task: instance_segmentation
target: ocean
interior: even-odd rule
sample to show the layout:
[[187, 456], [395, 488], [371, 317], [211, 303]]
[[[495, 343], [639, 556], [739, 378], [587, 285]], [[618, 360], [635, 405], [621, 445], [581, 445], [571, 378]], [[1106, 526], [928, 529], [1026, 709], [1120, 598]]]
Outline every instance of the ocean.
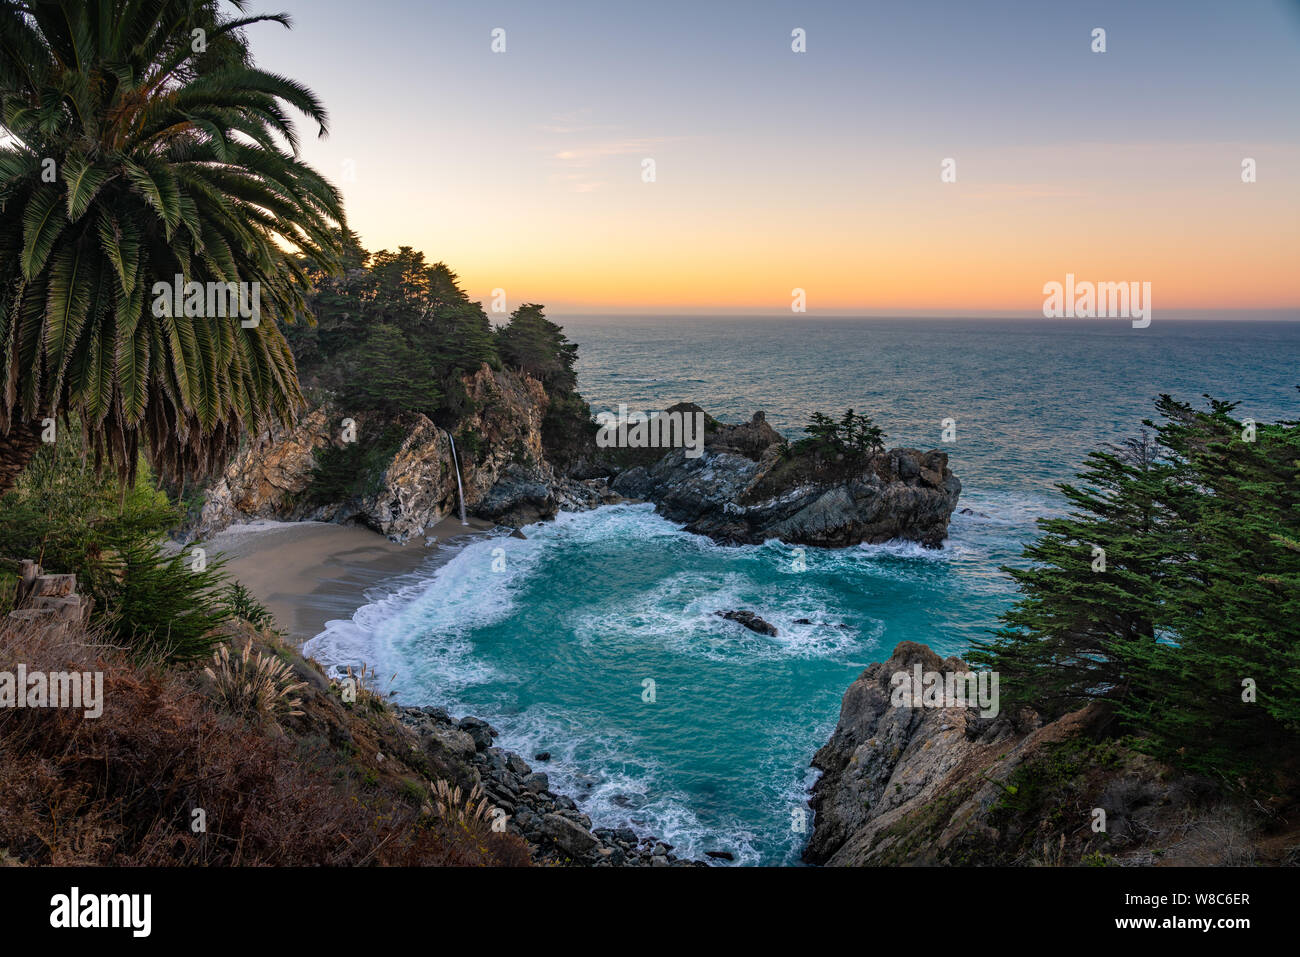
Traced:
[[[1038, 519], [1062, 511], [1056, 483], [1070, 480], [1090, 449], [1137, 434], [1160, 392], [1195, 401], [1205, 394], [1241, 401], [1238, 418], [1300, 418], [1300, 323], [1154, 322], [1145, 330], [1121, 320], [1013, 321], [692, 317], [559, 320], [580, 348], [579, 387], [594, 410], [652, 410], [689, 399], [724, 421], [739, 421], [762, 409], [773, 426], [794, 439], [812, 411], [868, 413], [888, 434], [888, 444], [944, 449], [964, 487], [960, 501], [945, 548], [930, 551], [905, 543], [802, 552], [780, 543], [730, 549], [684, 532], [646, 506], [613, 506], [526, 528], [525, 536], [469, 540], [436, 568], [376, 591], [350, 621], [332, 621], [307, 650], [326, 664], [366, 662], [393, 685], [398, 701], [484, 717], [501, 731], [501, 742], [550, 775], [553, 789], [572, 795], [597, 826], [627, 826], [665, 839], [680, 857], [729, 850], [740, 864], [797, 864], [811, 824], [805, 805], [810, 759], [835, 726], [842, 694], [862, 670], [904, 640], [922, 641], [946, 656], [987, 635], [1016, 595], [1002, 565], [1016, 565]], [[749, 608], [779, 628], [777, 638], [763, 637], [714, 613]], [[955, 442], [941, 442], [945, 419], [954, 420]], [[530, 760], [539, 750], [552, 753], [549, 763]]]

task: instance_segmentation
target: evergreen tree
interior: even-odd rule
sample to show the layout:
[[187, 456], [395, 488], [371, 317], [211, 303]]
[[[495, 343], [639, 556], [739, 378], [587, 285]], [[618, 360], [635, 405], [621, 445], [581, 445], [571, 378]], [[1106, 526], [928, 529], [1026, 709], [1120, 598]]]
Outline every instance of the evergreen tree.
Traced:
[[1072, 509], [1067, 517], [1039, 520], [1043, 535], [1024, 549], [1024, 557], [1034, 562], [1028, 569], [1003, 567], [1018, 583], [1022, 597], [1003, 617], [1004, 625], [993, 642], [978, 643], [971, 659], [1001, 672], [1001, 692], [1013, 704], [1030, 704], [1053, 718], [1096, 697], [1120, 697], [1127, 691], [1126, 657], [1139, 647], [1155, 645], [1156, 590], [1168, 549], [1167, 518], [1160, 503], [1160, 486], [1169, 479], [1170, 466], [1160, 460], [1155, 442], [1146, 434], [1117, 447], [1090, 453], [1079, 483], [1058, 486]]
[[542, 305], [526, 304], [515, 310], [508, 324], [497, 332], [497, 345], [503, 360], [539, 379], [549, 391], [570, 392], [576, 390], [576, 371], [577, 347], [564, 336], [562, 328], [544, 317]]
[[[1079, 485], [1060, 486], [1074, 510], [1068, 517], [1041, 521], [1044, 537], [1025, 548], [1033, 567], [1008, 570], [1021, 586], [1022, 598], [1004, 617], [1004, 626], [970, 658], [1000, 672], [1002, 692], [1014, 704], [1028, 704], [1053, 717], [1089, 699], [1106, 698], [1143, 748], [1182, 767], [1236, 779], [1266, 777], [1281, 759], [1300, 751], [1300, 431], [1300, 423], [1288, 421], [1250, 427], [1232, 417], [1237, 405], [1211, 399], [1205, 411], [1162, 395], [1157, 405], [1162, 421], [1145, 423], [1155, 432], [1117, 451], [1092, 453]], [[1102, 569], [1093, 548], [1105, 549]]]
[[1300, 423], [1286, 421], [1249, 429], [1232, 415], [1237, 404], [1210, 400], [1208, 411], [1199, 411], [1163, 395], [1157, 405], [1165, 421], [1158, 426], [1161, 445], [1184, 467], [1180, 482], [1168, 491], [1179, 547], [1169, 554], [1179, 573], [1165, 578], [1161, 592], [1161, 627], [1168, 640], [1154, 649], [1134, 649], [1130, 669], [1140, 693], [1125, 701], [1120, 711], [1133, 725], [1146, 728], [1153, 752], [1196, 770], [1254, 777], [1273, 756], [1296, 752], [1300, 731], [1300, 499]]

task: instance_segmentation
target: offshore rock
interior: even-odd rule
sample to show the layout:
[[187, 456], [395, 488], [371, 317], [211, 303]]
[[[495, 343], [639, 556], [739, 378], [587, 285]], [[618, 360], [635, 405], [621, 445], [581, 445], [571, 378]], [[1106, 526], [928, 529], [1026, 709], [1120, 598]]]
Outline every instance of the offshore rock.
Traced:
[[611, 483], [612, 490], [626, 497], [651, 500], [663, 516], [723, 544], [760, 544], [768, 539], [821, 547], [839, 547], [901, 539], [936, 548], [943, 543], [962, 485], [948, 467], [947, 453], [903, 448], [881, 451], [852, 464], [844, 461], [824, 462], [782, 458], [779, 437], [758, 412], [749, 424], [718, 427], [707, 435], [702, 456], [690, 459], [684, 449], [674, 449], [650, 466], [639, 465], [622, 472]]

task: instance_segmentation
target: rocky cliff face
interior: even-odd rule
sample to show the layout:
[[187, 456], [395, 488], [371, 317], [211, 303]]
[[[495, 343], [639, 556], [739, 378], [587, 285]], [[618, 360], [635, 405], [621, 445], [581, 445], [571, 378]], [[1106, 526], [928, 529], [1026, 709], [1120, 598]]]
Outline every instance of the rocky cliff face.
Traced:
[[1227, 799], [1203, 780], [1179, 774], [1106, 735], [1110, 718], [1098, 703], [1045, 724], [1031, 712], [987, 718], [969, 707], [916, 707], [891, 705], [891, 677], [900, 672], [962, 673], [970, 670], [959, 658], [941, 659], [924, 645], [904, 641], [887, 661], [871, 665], [846, 692], [835, 733], [813, 758], [813, 766], [824, 773], [813, 788], [814, 829], [804, 856], [810, 863], [834, 865], [1146, 864], [1230, 865], [1296, 862], [1296, 835], [1276, 809], [1259, 809], [1244, 799]]
[[727, 544], [758, 544], [772, 537], [791, 544], [837, 547], [902, 539], [937, 548], [945, 538], [962, 486], [948, 466], [945, 452], [898, 448], [879, 453], [853, 469], [830, 466], [813, 468], [802, 462], [783, 460], [778, 450], [781, 436], [767, 424], [761, 411], [747, 424], [719, 427], [707, 435], [702, 456], [690, 459], [683, 448], [673, 450], [651, 466], [638, 465], [619, 474], [610, 485], [620, 495], [651, 500], [665, 517], [685, 524], [687, 530]]
[[[897, 448], [852, 465], [784, 459], [780, 453], [782, 438], [757, 412], [750, 422], [727, 426], [709, 418], [702, 456], [689, 458], [685, 449], [592, 450], [579, 458], [585, 468], [617, 476], [578, 480], [560, 473], [546, 460], [542, 429], [549, 399], [541, 384], [525, 374], [484, 367], [463, 379], [471, 411], [458, 425], [457, 434], [475, 437], [458, 450], [467, 510], [481, 519], [516, 527], [553, 516], [558, 510], [579, 510], [629, 498], [653, 500], [661, 514], [691, 531], [727, 544], [757, 544], [773, 537], [792, 544], [834, 547], [902, 539], [937, 548], [943, 541], [961, 489], [944, 452]], [[256, 518], [360, 522], [400, 542], [418, 535], [459, 509], [451, 442], [446, 432], [420, 413], [403, 417], [396, 444], [364, 462], [367, 472], [344, 494], [319, 495], [312, 474], [328, 447], [343, 448], [342, 410], [318, 407], [291, 429], [271, 433], [244, 450], [211, 489], [190, 537], [206, 537], [232, 523]], [[357, 415], [357, 441], [392, 432], [393, 423]], [[684, 403], [673, 408], [689, 415], [704, 410]]]
[[[458, 510], [457, 487], [450, 437], [425, 416], [415, 413], [402, 420], [400, 445], [387, 454], [360, 491], [339, 500], [320, 502], [309, 493], [314, 468], [326, 446], [343, 447], [342, 410], [318, 408], [305, 415], [293, 429], [272, 432], [242, 451], [210, 490], [191, 537], [205, 537], [232, 523], [256, 518], [360, 522], [400, 542], [417, 535]], [[601, 481], [577, 482], [557, 476], [543, 455], [541, 430], [548, 399], [541, 384], [525, 374], [491, 369], [485, 365], [464, 380], [472, 412], [458, 425], [458, 432], [478, 437], [473, 447], [457, 448], [467, 510], [479, 517], [516, 526], [553, 515], [559, 509], [589, 508], [613, 498]], [[358, 416], [355, 420], [359, 441], [392, 425], [374, 417]]]

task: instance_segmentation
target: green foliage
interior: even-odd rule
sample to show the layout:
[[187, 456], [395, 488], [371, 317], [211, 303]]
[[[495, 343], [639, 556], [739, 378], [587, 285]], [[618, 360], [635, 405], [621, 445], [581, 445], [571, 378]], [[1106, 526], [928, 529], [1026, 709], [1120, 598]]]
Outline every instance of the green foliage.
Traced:
[[378, 482], [405, 438], [406, 432], [398, 423], [391, 423], [373, 437], [368, 429], [361, 429], [359, 441], [338, 446], [328, 445], [317, 452], [310, 482], [306, 489], [307, 500], [315, 505], [346, 500], [354, 496], [368, 494], [378, 488]]
[[213, 633], [228, 617], [215, 592], [221, 582], [219, 561], [209, 560], [205, 571], [193, 571], [187, 555], [166, 557], [158, 547], [164, 531], [176, 523], [178, 513], [165, 496], [150, 485], [147, 466], [132, 484], [121, 487], [114, 478], [97, 476], [81, 457], [74, 439], [39, 451], [15, 488], [0, 498], [0, 510], [6, 518], [0, 525], [0, 555], [12, 561], [33, 558], [49, 572], [77, 574], [80, 591], [95, 598], [95, 609], [108, 628], [113, 640], [145, 658], [190, 659], [210, 654]]
[[839, 458], [860, 460], [883, 449], [885, 434], [869, 416], [856, 413], [849, 408], [838, 421], [819, 411], [812, 414], [804, 431], [808, 436], [782, 448], [783, 457], [791, 458], [805, 455], [826, 458]]
[[0, 569], [0, 616], [7, 615], [14, 607], [17, 595], [17, 589], [19, 582], [19, 578], [17, 574]]
[[166, 496], [152, 489], [146, 473], [125, 488], [96, 474], [82, 457], [77, 442], [69, 437], [54, 447], [45, 445], [29, 465], [17, 486], [0, 498], [4, 521], [0, 523], [0, 555], [14, 560], [32, 558], [52, 573], [81, 573], [105, 560], [126, 541], [156, 539], [179, 518]]
[[184, 553], [165, 557], [153, 543], [133, 539], [121, 545], [108, 581], [101, 580], [97, 589], [103, 595], [107, 608], [107, 620], [114, 635], [141, 657], [172, 661], [193, 661], [208, 657], [221, 639], [220, 629], [230, 620], [230, 612], [220, 596], [224, 581], [221, 560], [208, 559], [205, 569], [197, 571], [191, 558]]
[[397, 327], [381, 323], [371, 330], [369, 336], [349, 357], [356, 370], [339, 395], [339, 402], [351, 412], [375, 411], [388, 415], [398, 415], [404, 412], [418, 412], [433, 416], [441, 408], [442, 396], [432, 358], [428, 354], [413, 347]]
[[222, 591], [221, 595], [223, 603], [233, 617], [260, 629], [267, 629], [278, 635], [282, 634], [275, 626], [274, 618], [268, 609], [258, 601], [254, 595], [241, 583], [232, 579]]
[[[589, 408], [576, 391], [577, 348], [535, 303], [521, 306], [496, 333], [480, 304], [470, 300], [459, 285], [458, 277], [443, 263], [428, 264], [423, 253], [404, 246], [397, 251], [366, 252], [355, 235], [344, 230], [339, 237], [346, 267], [342, 276], [314, 275], [317, 290], [310, 300], [317, 324], [285, 330], [305, 387], [332, 393], [348, 415], [375, 413], [391, 418], [418, 411], [455, 434], [467, 461], [477, 455], [476, 437], [459, 429], [463, 420], [478, 411], [462, 379], [486, 365], [497, 370], [506, 364], [541, 380], [549, 399], [542, 425], [542, 440], [550, 459], [563, 468], [589, 451], [596, 431]], [[378, 464], [367, 449], [326, 451], [318, 457], [318, 487], [310, 493], [321, 502], [354, 489]]]
[[[165, 477], [209, 474], [222, 465], [244, 430], [291, 421], [301, 401], [292, 357], [279, 328], [305, 309], [308, 281], [297, 253], [326, 269], [337, 265], [336, 226], [344, 220], [340, 194], [299, 158], [293, 110], [325, 129], [326, 112], [309, 88], [254, 66], [241, 27], [266, 20], [288, 25], [285, 15], [228, 18], [214, 0], [159, 0], [149, 3], [89, 0], [73, 3], [0, 4], [0, 180], [0, 379], [0, 443], [11, 429], [49, 416], [82, 423], [95, 457], [132, 479], [141, 450]], [[155, 282], [246, 283], [259, 291], [260, 323], [247, 327], [236, 318], [171, 314], [170, 300], [153, 292]], [[195, 30], [203, 30], [205, 45], [193, 44]]]
[[304, 385], [334, 393], [340, 406], [352, 415], [374, 412], [390, 417], [419, 411], [441, 427], [451, 429], [474, 410], [461, 378], [486, 364], [494, 369], [502, 366], [490, 321], [479, 304], [468, 299], [454, 274], [444, 263], [427, 264], [423, 253], [407, 247], [372, 254], [363, 249], [355, 235], [344, 231], [340, 237], [347, 266], [343, 276], [317, 275], [311, 306], [318, 322], [311, 328], [296, 327], [286, 331]]
[[542, 305], [526, 304], [515, 310], [508, 323], [497, 334], [497, 345], [503, 360], [508, 364], [524, 371], [541, 381], [548, 391], [571, 392], [576, 388], [576, 373], [577, 347], [565, 337], [561, 327], [545, 318]]
[[1004, 626], [970, 658], [1001, 672], [1003, 697], [1056, 716], [1089, 699], [1108, 699], [1144, 750], [1191, 770], [1262, 784], [1280, 757], [1300, 750], [1300, 422], [1288, 421], [1255, 426], [1254, 435], [1232, 415], [1236, 405], [1211, 399], [1202, 411], [1163, 395], [1156, 405], [1162, 421], [1145, 423], [1153, 432], [1118, 448], [1092, 453], [1078, 484], [1060, 486], [1073, 510], [1067, 517], [1040, 521], [1044, 535], [1025, 549], [1033, 567], [1007, 570], [1019, 583], [1023, 597], [1004, 617]]

